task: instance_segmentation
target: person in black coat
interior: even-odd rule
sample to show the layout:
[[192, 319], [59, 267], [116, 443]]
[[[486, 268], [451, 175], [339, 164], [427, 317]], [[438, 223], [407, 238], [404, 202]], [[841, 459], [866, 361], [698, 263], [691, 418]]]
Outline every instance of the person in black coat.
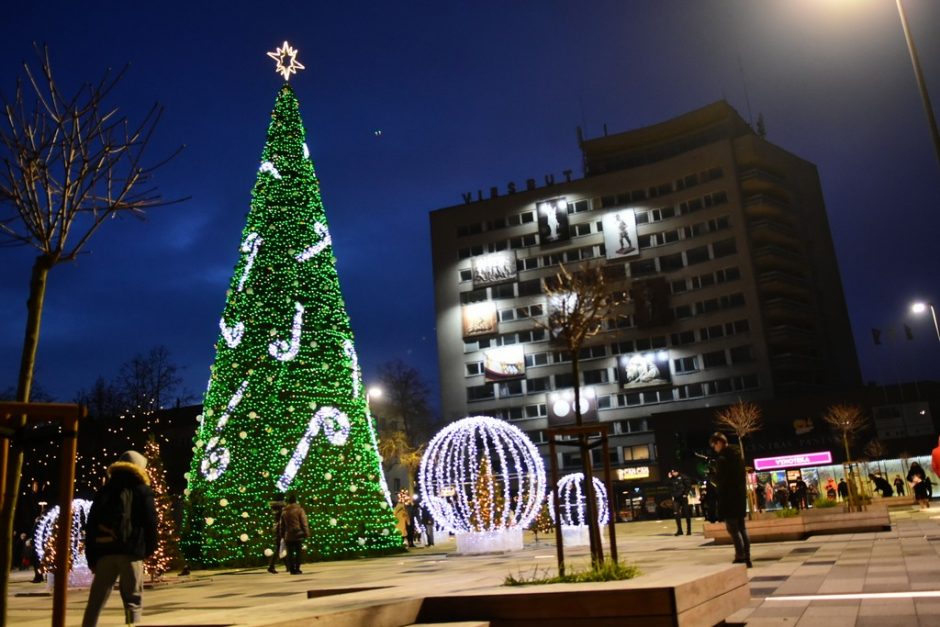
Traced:
[[691, 536], [691, 511], [688, 500], [691, 487], [691, 480], [676, 469], [671, 469], [668, 474], [670, 494], [673, 502], [673, 510], [677, 528], [675, 536], [679, 536], [683, 535], [682, 526], [682, 518], [685, 518], [686, 524], [686, 534]]
[[87, 518], [85, 530], [85, 551], [88, 564], [94, 575], [82, 623], [83, 627], [94, 627], [116, 581], [120, 578], [120, 592], [125, 611], [125, 622], [129, 624], [140, 622], [142, 612], [143, 560], [153, 554], [157, 545], [157, 518], [153, 494], [146, 469], [147, 459], [137, 451], [126, 451], [108, 468], [109, 479], [96, 495]]
[[746, 472], [739, 448], [729, 444], [725, 434], [716, 431], [709, 440], [709, 444], [717, 456], [715, 477], [718, 489], [719, 516], [724, 522], [735, 548], [734, 563], [743, 563], [751, 568], [750, 553], [750, 544], [745, 525], [746, 505], [747, 497]]

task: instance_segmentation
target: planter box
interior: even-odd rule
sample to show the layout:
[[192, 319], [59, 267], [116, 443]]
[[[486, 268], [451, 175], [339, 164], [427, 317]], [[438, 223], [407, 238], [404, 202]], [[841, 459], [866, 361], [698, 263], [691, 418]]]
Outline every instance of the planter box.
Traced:
[[460, 533], [456, 534], [457, 552], [461, 554], [476, 554], [522, 550], [523, 546], [523, 533], [521, 529], [508, 529], [498, 531], [476, 532]]
[[501, 627], [610, 627], [619, 626], [666, 627], [709, 627], [720, 623], [737, 610], [746, 607], [751, 598], [746, 571], [743, 565], [713, 565], [661, 570], [632, 580], [581, 584], [559, 584], [495, 588], [424, 599], [416, 623], [448, 623], [460, 621], [488, 621]]
[[[891, 528], [890, 518], [886, 507], [879, 504], [870, 506], [864, 512], [845, 512], [840, 508], [817, 508], [805, 510], [796, 516], [783, 518], [768, 514], [747, 522], [747, 532], [752, 543], [797, 540], [801, 540], [814, 535], [885, 531]], [[704, 530], [705, 538], [712, 539], [718, 544], [730, 544], [730, 538], [723, 523], [706, 523]]]

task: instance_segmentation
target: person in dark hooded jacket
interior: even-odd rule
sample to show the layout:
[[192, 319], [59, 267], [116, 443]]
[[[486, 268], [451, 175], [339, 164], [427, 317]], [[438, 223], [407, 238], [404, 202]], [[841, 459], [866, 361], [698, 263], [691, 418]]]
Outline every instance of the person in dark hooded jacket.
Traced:
[[124, 452], [108, 469], [109, 479], [96, 495], [88, 516], [85, 529], [85, 551], [88, 564], [94, 575], [82, 623], [83, 627], [94, 627], [116, 581], [120, 578], [120, 592], [125, 611], [125, 621], [129, 626], [140, 621], [142, 613], [143, 560], [153, 554], [157, 544], [157, 518], [153, 494], [146, 469], [147, 458], [133, 450]]
[[729, 444], [725, 434], [716, 431], [709, 439], [709, 443], [717, 457], [715, 474], [718, 488], [718, 506], [720, 518], [724, 520], [726, 528], [734, 545], [735, 553], [734, 563], [743, 563], [751, 568], [750, 551], [750, 544], [745, 525], [747, 491], [746, 482], [746, 471], [739, 447]]

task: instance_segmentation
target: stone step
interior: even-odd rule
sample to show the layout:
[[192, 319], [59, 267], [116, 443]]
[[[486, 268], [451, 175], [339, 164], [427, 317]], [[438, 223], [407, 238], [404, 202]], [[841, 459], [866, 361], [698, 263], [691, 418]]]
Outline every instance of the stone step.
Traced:
[[490, 627], [491, 623], [488, 621], [463, 621], [459, 622], [446, 622], [424, 623], [414, 623], [404, 627]]

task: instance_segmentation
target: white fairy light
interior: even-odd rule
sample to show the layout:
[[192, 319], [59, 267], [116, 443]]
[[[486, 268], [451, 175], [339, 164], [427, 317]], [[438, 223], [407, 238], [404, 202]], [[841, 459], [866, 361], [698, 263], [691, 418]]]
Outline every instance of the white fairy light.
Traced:
[[347, 415], [334, 407], [326, 406], [319, 409], [311, 418], [304, 436], [298, 443], [282, 475], [277, 482], [278, 490], [286, 491], [295, 477], [306, 457], [313, 439], [317, 436], [322, 428], [327, 439], [333, 446], [341, 446], [345, 444], [350, 433], [351, 425]]
[[[76, 570], [82, 567], [87, 568], [87, 563], [84, 552], [84, 529], [92, 503], [92, 501], [84, 499], [73, 499], [71, 507], [72, 515], [71, 532], [72, 569]], [[34, 530], [33, 542], [38, 561], [41, 563], [45, 554], [45, 548], [53, 534], [54, 528], [59, 516], [60, 509], [58, 504], [49, 510], [41, 517]]]
[[[586, 505], [586, 496], [584, 488], [584, 474], [579, 472], [566, 475], [559, 479], [557, 491], [560, 495], [559, 507], [562, 526], [587, 526]], [[602, 526], [609, 522], [609, 506], [606, 486], [596, 477], [592, 477], [598, 518], [598, 523]], [[555, 519], [554, 492], [550, 492], [549, 501], [549, 512], [553, 522]]]
[[[542, 460], [535, 446], [520, 429], [501, 420], [488, 417], [469, 417], [447, 426], [432, 439], [421, 462], [419, 474], [423, 502], [438, 525], [454, 533], [488, 532], [523, 529], [536, 517], [544, 497], [546, 482]], [[481, 512], [476, 492], [479, 487], [481, 462], [490, 466], [491, 474], [484, 488], [492, 504], [488, 518], [481, 521]], [[495, 508], [497, 491], [502, 491], [502, 508], [498, 512]]]
[[228, 347], [233, 348], [237, 347], [244, 335], [245, 327], [243, 323], [239, 322], [232, 326], [226, 326], [224, 318], [219, 320], [219, 326], [223, 337]]
[[268, 351], [271, 356], [280, 361], [289, 361], [295, 358], [299, 352], [304, 310], [304, 306], [300, 302], [295, 302], [295, 313], [292, 324], [290, 341], [280, 340], [276, 340], [268, 345]]
[[361, 369], [356, 351], [352, 339], [346, 339], [343, 343], [343, 350], [346, 356], [351, 360], [352, 376], [352, 389], [354, 398], [359, 398], [361, 390]]
[[238, 284], [238, 291], [241, 292], [248, 277], [263, 240], [258, 233], [254, 232], [248, 235], [241, 246], [240, 250], [245, 253], [249, 253], [248, 257]]
[[276, 179], [280, 180], [282, 177], [277, 169], [272, 162], [268, 161], [264, 161], [259, 168], [259, 172], [266, 172], [272, 175]]
[[230, 454], [227, 448], [218, 446], [220, 433], [227, 423], [231, 413], [239, 404], [250, 382], [246, 379], [236, 391], [227, 405], [225, 410], [218, 420], [215, 429], [215, 436], [211, 437], [207, 443], [205, 453], [200, 465], [200, 471], [208, 482], [218, 479], [225, 471], [230, 461]]
[[332, 241], [329, 231], [326, 225], [318, 222], [313, 225], [313, 229], [316, 234], [320, 236], [320, 240], [296, 255], [295, 258], [298, 262], [303, 262], [317, 255], [331, 245]]

